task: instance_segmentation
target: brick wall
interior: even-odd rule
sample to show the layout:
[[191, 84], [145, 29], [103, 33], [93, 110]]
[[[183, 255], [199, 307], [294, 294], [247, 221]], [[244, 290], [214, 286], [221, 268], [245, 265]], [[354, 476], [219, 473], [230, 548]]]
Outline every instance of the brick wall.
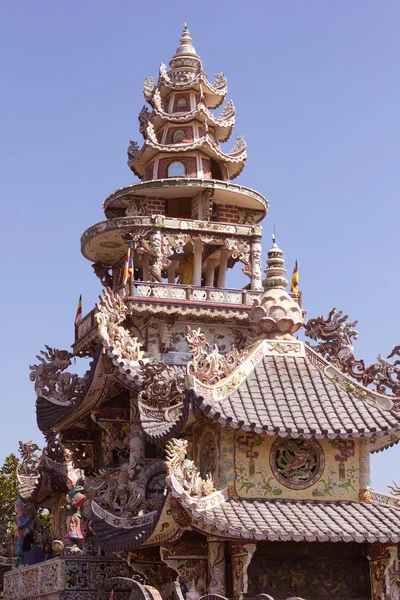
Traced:
[[202, 161], [203, 177], [204, 178], [212, 178], [211, 173], [211, 163], [210, 159], [204, 159], [203, 157]]
[[[190, 111], [190, 95], [188, 94], [176, 94], [174, 98], [173, 108], [173, 112], [186, 112]], [[177, 106], [179, 97], [180, 98], [186, 98], [188, 104], [184, 107], [179, 107]]]
[[162, 158], [159, 160], [158, 171], [158, 179], [168, 178], [168, 167], [171, 163], [176, 162], [181, 162], [185, 165], [186, 169], [186, 177], [193, 178], [197, 178], [197, 162], [196, 157], [175, 156], [170, 158]]
[[[191, 126], [183, 126], [181, 127], [175, 127], [169, 128], [167, 133], [166, 140], [166, 144], [185, 143], [189, 143], [193, 142], [194, 138], [193, 133], [193, 127]], [[186, 139], [181, 142], [174, 142], [173, 137], [174, 133], [179, 130], [184, 130], [186, 134]]]
[[165, 213], [165, 200], [160, 198], [148, 198], [147, 201], [147, 213], [149, 216], [152, 215], [164, 215]]
[[153, 176], [154, 170], [154, 161], [153, 161], [147, 165], [145, 169], [145, 173], [143, 179], [145, 181], [147, 181], [153, 179], [154, 175]]
[[227, 223], [237, 223], [238, 221], [238, 212], [237, 207], [236, 207], [232, 205], [220, 205], [219, 208], [219, 216], [220, 222]]

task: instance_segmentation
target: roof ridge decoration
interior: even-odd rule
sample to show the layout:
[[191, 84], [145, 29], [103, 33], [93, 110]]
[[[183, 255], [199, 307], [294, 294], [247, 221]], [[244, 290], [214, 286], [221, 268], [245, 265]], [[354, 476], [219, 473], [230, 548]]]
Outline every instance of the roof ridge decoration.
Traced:
[[[305, 335], [314, 341], [319, 342], [316, 346], [311, 346], [312, 349], [333, 364], [340, 372], [348, 375], [358, 381], [366, 388], [370, 385], [374, 385], [378, 394], [392, 398], [396, 411], [400, 403], [400, 360], [396, 359], [392, 364], [379, 354], [377, 358], [377, 362], [367, 367], [363, 359], [358, 359], [354, 357], [353, 339], [358, 339], [358, 331], [354, 329], [359, 321], [347, 322], [349, 315], [343, 315], [343, 311], [338, 311], [333, 307], [326, 319], [322, 316], [310, 319], [305, 323]], [[391, 351], [387, 358], [392, 358], [400, 355], [400, 344]]]
[[230, 395], [250, 375], [265, 356], [305, 356], [305, 347], [303, 342], [288, 340], [259, 340], [254, 344], [252, 348], [243, 351], [244, 358], [234, 366], [228, 375], [224, 378], [217, 381], [213, 384], [206, 380], [199, 379], [196, 374], [189, 370], [190, 363], [188, 363], [188, 374], [193, 376], [194, 380], [190, 382], [190, 386], [195, 392], [199, 396], [217, 401], [221, 401]]
[[192, 355], [192, 359], [187, 365], [187, 373], [195, 378], [200, 382], [212, 385], [226, 378], [241, 364], [245, 361], [248, 355], [248, 350], [238, 350], [235, 345], [232, 345], [232, 349], [224, 355], [219, 354], [218, 346], [215, 343], [213, 349], [209, 354], [205, 349], [210, 347], [206, 337], [199, 327], [197, 330], [192, 330], [190, 326], [187, 326], [187, 333], [186, 340]]
[[263, 282], [264, 292], [260, 300], [255, 299], [249, 316], [250, 328], [250, 338], [253, 342], [260, 339], [286, 338], [291, 339], [293, 334], [303, 326], [303, 312], [297, 300], [291, 297], [286, 289], [288, 283], [285, 277], [286, 272], [283, 251], [277, 246], [274, 235], [272, 247], [268, 252], [267, 267], [265, 271], [266, 277]]
[[220, 491], [216, 489], [210, 474], [206, 474], [205, 478], [201, 477], [195, 464], [192, 460], [186, 458], [189, 442], [185, 439], [171, 438], [166, 445], [167, 466], [168, 474], [166, 481], [174, 497], [180, 500], [183, 505], [187, 507], [192, 506], [199, 510], [206, 510], [216, 506], [226, 501], [227, 497], [227, 488]]
[[38, 398], [42, 398], [51, 403], [56, 405], [69, 407], [77, 402], [86, 391], [89, 383], [90, 370], [87, 371], [83, 377], [65, 371], [72, 363], [73, 354], [68, 351], [55, 349], [45, 345], [46, 350], [41, 352], [37, 357], [39, 364], [29, 366], [30, 370], [30, 380], [35, 382], [35, 390]]
[[142, 349], [142, 345], [138, 338], [132, 335], [128, 328], [122, 325], [128, 315], [129, 309], [119, 294], [115, 293], [108, 287], [103, 290], [103, 295], [99, 296], [100, 303], [97, 304], [94, 319], [97, 324], [102, 343], [109, 357], [115, 366], [139, 366], [139, 361], [144, 358], [144, 352]]
[[177, 366], [172, 366], [159, 362], [146, 362], [140, 361], [140, 373], [138, 379], [142, 388], [138, 395], [138, 405], [141, 424], [150, 441], [159, 443], [172, 435], [178, 433], [184, 425], [188, 416], [184, 401], [185, 385], [184, 369]]

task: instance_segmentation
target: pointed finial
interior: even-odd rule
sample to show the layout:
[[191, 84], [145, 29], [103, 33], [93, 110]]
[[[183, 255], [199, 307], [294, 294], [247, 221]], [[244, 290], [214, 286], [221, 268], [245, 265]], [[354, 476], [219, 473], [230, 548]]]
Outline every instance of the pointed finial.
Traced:
[[268, 252], [267, 267], [265, 271], [266, 277], [263, 282], [264, 289], [277, 288], [281, 288], [285, 289], [288, 283], [285, 277], [286, 272], [283, 251], [276, 245], [275, 230], [272, 236], [272, 247]]
[[176, 51], [169, 64], [171, 68], [170, 77], [174, 80], [184, 83], [192, 79], [202, 68], [202, 64], [199, 56], [198, 56], [194, 47], [190, 32], [187, 25], [187, 14], [184, 25], [184, 29], [181, 34], [180, 43]]

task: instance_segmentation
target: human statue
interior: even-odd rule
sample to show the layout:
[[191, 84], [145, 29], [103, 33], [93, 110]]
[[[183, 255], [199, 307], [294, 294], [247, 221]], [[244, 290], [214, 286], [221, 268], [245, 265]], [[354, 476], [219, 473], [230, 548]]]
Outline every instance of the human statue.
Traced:
[[16, 547], [17, 561], [16, 567], [24, 565], [24, 552], [22, 549], [23, 541], [26, 534], [29, 530], [35, 515], [35, 509], [32, 503], [23, 501], [19, 495], [15, 503], [15, 513], [16, 513], [14, 521], [15, 525], [15, 536], [17, 539]]
[[80, 477], [74, 481], [71, 477], [68, 477], [68, 488], [69, 490], [66, 499], [65, 505], [67, 517], [67, 536], [71, 541], [82, 540], [83, 538], [81, 527], [81, 508], [86, 499], [86, 495], [83, 492], [84, 489], [83, 484], [83, 478]]
[[193, 285], [194, 281], [194, 256], [192, 243], [188, 242], [184, 247], [184, 256], [180, 259], [178, 272], [179, 278], [179, 283], [182, 284]]
[[67, 536], [71, 541], [75, 553], [80, 552], [75, 541], [83, 539], [81, 524], [82, 515], [81, 508], [86, 499], [86, 495], [83, 493], [84, 489], [84, 481], [83, 483], [84, 474], [83, 470], [75, 466], [74, 453], [65, 447], [63, 451], [65, 461], [67, 468], [67, 479], [68, 493], [66, 496], [65, 506], [67, 519]]

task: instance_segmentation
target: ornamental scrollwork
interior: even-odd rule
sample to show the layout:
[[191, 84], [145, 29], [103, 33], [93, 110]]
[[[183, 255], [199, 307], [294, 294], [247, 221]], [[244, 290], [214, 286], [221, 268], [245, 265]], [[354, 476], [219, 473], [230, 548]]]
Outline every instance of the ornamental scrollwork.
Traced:
[[99, 297], [100, 303], [96, 305], [95, 320], [98, 326], [99, 332], [103, 342], [119, 359], [129, 363], [136, 363], [143, 358], [144, 352], [141, 347], [141, 343], [138, 338], [133, 336], [129, 330], [123, 324], [128, 312], [128, 309], [123, 300], [119, 295], [114, 293], [110, 288], [105, 288], [103, 295]]
[[230, 118], [235, 115], [235, 108], [232, 100], [229, 100], [225, 107], [223, 109], [220, 114], [220, 119], [225, 120], [226, 120]]
[[216, 73], [214, 82], [213, 87], [217, 89], [221, 89], [225, 88], [227, 84], [227, 80], [223, 73]]
[[150, 112], [146, 106], [143, 106], [140, 112], [138, 117], [139, 123], [139, 130], [142, 135], [147, 126], [150, 116]]
[[239, 136], [237, 136], [233, 147], [229, 153], [227, 154], [231, 155], [238, 154], [245, 151], [247, 146], [246, 142], [243, 135]]
[[[357, 360], [354, 356], [354, 351], [352, 341], [358, 339], [358, 332], [353, 328], [357, 325], [357, 321], [347, 323], [348, 315], [343, 315], [343, 311], [337, 311], [333, 308], [326, 319], [322, 316], [311, 319], [305, 324], [305, 334], [313, 340], [319, 342], [313, 349], [338, 368], [344, 373], [349, 375], [366, 387], [370, 385], [375, 386], [377, 392], [386, 395], [400, 396], [400, 359], [390, 362], [379, 355], [376, 362], [367, 367], [363, 359]], [[400, 355], [400, 345], [394, 348], [387, 358], [392, 358]]]
[[231, 251], [233, 259], [237, 260], [243, 263], [242, 272], [246, 275], [250, 277], [252, 276], [252, 270], [250, 252], [250, 243], [246, 241], [242, 241], [232, 238], [224, 238], [224, 247]]
[[210, 353], [205, 349], [210, 347], [205, 334], [201, 332], [201, 329], [193, 330], [188, 325], [186, 339], [192, 355], [192, 359], [187, 366], [187, 372], [203, 383], [210, 385], [214, 384], [228, 376], [239, 365], [247, 358], [248, 350], [239, 350], [233, 345], [231, 351], [223, 355], [219, 354], [218, 346], [215, 344], [213, 349]]
[[192, 460], [186, 458], [188, 447], [188, 440], [172, 438], [166, 445], [167, 467], [169, 475], [173, 475], [178, 481], [187, 494], [193, 497], [203, 497], [208, 496], [216, 491], [215, 487], [210, 474], [206, 475], [205, 480], [201, 477], [196, 466]]
[[21, 464], [19, 467], [19, 472], [24, 475], [29, 476], [37, 476], [39, 467], [40, 457], [41, 456], [36, 453], [41, 451], [41, 449], [37, 444], [32, 442], [33, 441], [25, 442], [19, 441], [19, 448], [18, 450], [21, 457]]
[[91, 265], [95, 274], [99, 279], [103, 287], [112, 287], [112, 275], [109, 271], [110, 267], [100, 262], [96, 262]]
[[53, 403], [70, 405], [78, 400], [85, 391], [88, 384], [89, 371], [82, 377], [65, 371], [71, 364], [73, 356], [69, 351], [54, 349], [46, 345], [46, 351], [41, 351], [37, 357], [41, 364], [30, 365], [30, 380], [35, 382], [35, 390], [38, 397], [41, 397]]
[[128, 160], [127, 162], [130, 167], [133, 165], [140, 151], [140, 149], [138, 143], [134, 141], [130, 140], [130, 142], [127, 151], [128, 156]]

